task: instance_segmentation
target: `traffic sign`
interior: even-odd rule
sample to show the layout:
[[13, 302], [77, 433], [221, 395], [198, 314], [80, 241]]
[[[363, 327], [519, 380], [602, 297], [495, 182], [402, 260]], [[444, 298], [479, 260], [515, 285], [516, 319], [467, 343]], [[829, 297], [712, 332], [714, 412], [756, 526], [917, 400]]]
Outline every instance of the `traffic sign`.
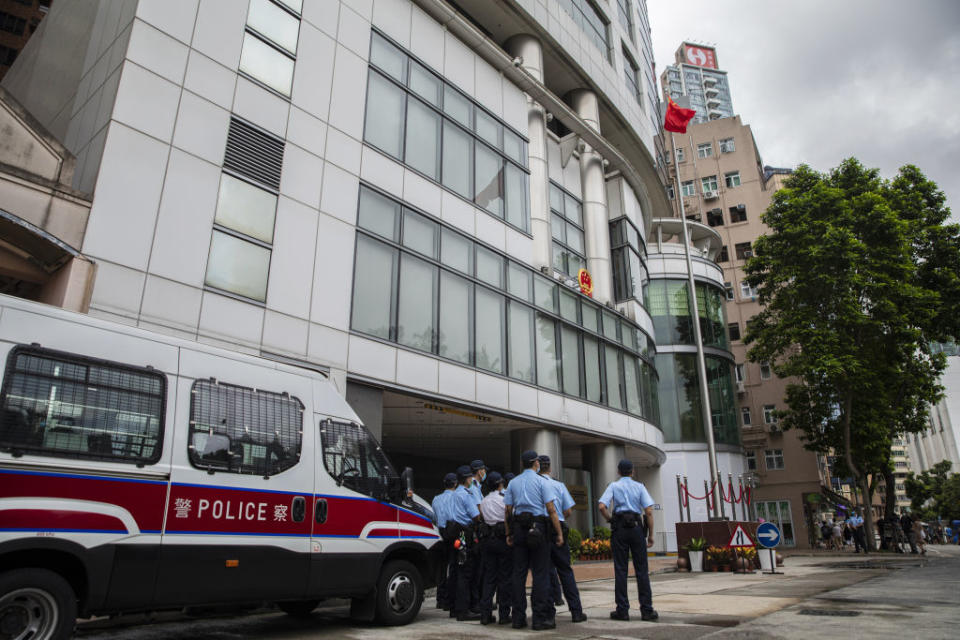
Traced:
[[778, 527], [773, 522], [764, 522], [759, 525], [757, 529], [757, 538], [759, 543], [766, 548], [775, 548], [781, 543], [781, 533]]
[[730, 541], [727, 546], [733, 548], [751, 548], [755, 546], [752, 540], [742, 527], [738, 524], [731, 537]]

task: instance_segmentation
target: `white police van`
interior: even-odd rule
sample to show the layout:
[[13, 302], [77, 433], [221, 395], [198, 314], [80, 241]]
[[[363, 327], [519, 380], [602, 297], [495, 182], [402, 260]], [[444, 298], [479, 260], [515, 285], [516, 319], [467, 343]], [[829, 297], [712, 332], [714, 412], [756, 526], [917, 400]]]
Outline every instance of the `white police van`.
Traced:
[[0, 382], [0, 638], [69, 638], [77, 617], [217, 604], [276, 602], [288, 614], [307, 614], [325, 597], [352, 597], [354, 616], [387, 624], [406, 624], [416, 616], [432, 576], [438, 533], [423, 502], [409, 496], [409, 477], [398, 475], [371, 434], [325, 376], [312, 371], [107, 322], [20, 299], [0, 296], [0, 360], [5, 364]]

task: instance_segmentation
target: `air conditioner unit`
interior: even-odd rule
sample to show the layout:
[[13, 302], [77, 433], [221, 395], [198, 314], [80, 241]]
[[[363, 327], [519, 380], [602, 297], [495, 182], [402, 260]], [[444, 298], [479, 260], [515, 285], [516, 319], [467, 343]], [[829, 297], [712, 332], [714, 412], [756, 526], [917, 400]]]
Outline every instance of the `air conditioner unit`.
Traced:
[[691, 214], [693, 215], [688, 215], [685, 217], [689, 220], [700, 222], [702, 218], [701, 214]]
[[777, 424], [770, 424], [769, 427], [769, 432], [772, 434], [778, 434], [782, 432], [781, 427]]
[[743, 253], [744, 258], [749, 258], [753, 257], [753, 253], [752, 250], [744, 250]]
[[715, 199], [718, 197], [718, 193], [715, 191], [710, 190], [712, 191], [704, 191], [704, 199], [708, 200]]
[[742, 394], [746, 393], [745, 392], [745, 383], [741, 381], [742, 382], [737, 382], [737, 393]]

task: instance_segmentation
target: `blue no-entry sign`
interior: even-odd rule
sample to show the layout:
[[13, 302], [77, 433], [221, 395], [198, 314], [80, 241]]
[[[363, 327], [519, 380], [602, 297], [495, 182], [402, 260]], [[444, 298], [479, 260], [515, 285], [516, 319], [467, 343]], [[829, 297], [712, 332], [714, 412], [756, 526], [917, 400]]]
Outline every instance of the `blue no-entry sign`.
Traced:
[[756, 536], [759, 543], [766, 548], [775, 548], [780, 544], [781, 538], [781, 533], [778, 527], [774, 524], [770, 522], [765, 522], [758, 525]]

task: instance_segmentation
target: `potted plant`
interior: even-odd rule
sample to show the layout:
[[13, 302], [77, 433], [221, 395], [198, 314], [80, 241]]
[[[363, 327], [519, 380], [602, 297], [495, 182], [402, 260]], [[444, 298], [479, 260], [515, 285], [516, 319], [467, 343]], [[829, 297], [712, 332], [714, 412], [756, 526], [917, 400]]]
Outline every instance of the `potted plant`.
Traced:
[[726, 547], [710, 546], [706, 550], [706, 554], [711, 570], [715, 572], [720, 570], [722, 566], [727, 566], [729, 556]]
[[698, 538], [691, 538], [685, 547], [689, 554], [690, 568], [690, 572], [703, 572], [703, 559], [704, 551], [707, 547], [706, 539], [703, 537]]
[[739, 558], [736, 565], [738, 572], [753, 572], [757, 561], [757, 550], [753, 547], [747, 547], [739, 549]]

